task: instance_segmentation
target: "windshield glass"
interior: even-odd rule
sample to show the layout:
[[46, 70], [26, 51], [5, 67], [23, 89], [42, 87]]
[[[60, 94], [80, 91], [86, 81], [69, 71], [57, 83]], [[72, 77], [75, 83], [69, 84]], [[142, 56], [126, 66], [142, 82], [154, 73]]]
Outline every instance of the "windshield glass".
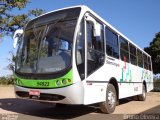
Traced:
[[73, 8], [71, 9], [59, 11], [45, 15], [32, 21], [28, 23], [25, 30], [23, 39], [19, 47], [17, 54], [16, 72], [23, 73], [51, 73], [61, 71], [66, 69], [70, 67], [71, 65], [71, 53], [73, 40], [74, 32], [78, 17], [80, 12], [80, 8]]

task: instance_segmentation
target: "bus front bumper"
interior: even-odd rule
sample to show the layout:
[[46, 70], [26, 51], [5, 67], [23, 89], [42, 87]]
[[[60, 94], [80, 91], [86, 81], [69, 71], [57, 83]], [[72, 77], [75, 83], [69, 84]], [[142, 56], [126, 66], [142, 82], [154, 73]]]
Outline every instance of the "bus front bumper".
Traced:
[[[27, 99], [39, 101], [48, 102], [58, 103], [67, 104], [84, 104], [84, 91], [82, 82], [79, 82], [75, 83], [69, 86], [61, 88], [51, 89], [37, 89], [27, 88], [15, 85], [15, 93], [17, 98]], [[37, 92], [38, 90], [39, 94], [40, 95], [30, 95], [30, 91]]]

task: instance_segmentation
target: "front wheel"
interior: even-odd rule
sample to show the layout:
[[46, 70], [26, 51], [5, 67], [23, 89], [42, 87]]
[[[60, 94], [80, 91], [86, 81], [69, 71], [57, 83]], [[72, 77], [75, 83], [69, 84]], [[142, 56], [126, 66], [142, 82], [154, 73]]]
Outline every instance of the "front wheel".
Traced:
[[65, 108], [67, 105], [66, 104], [56, 103], [55, 107], [58, 108]]
[[107, 88], [106, 97], [106, 101], [105, 101], [101, 103], [100, 104], [100, 108], [103, 113], [109, 113], [107, 114], [112, 113], [113, 113], [115, 109], [117, 102], [117, 97], [115, 88], [112, 84], [108, 84]]

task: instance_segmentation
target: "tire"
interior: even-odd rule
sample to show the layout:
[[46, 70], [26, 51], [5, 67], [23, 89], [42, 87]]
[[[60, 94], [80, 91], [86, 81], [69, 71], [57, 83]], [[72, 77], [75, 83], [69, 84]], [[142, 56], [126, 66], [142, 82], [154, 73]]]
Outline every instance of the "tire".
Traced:
[[107, 113], [108, 114], [113, 113], [117, 104], [117, 97], [115, 88], [112, 84], [108, 84], [107, 88], [106, 97], [106, 101], [100, 103], [100, 108], [103, 113]]
[[48, 102], [39, 101], [39, 103], [45, 105], [49, 105], [56, 106], [56, 103], [52, 103]]
[[134, 101], [139, 101], [138, 95], [132, 97]]
[[64, 108], [68, 105], [64, 104], [56, 103], [56, 106], [54, 107], [59, 108]]
[[117, 100], [116, 105], [117, 107], [120, 103], [118, 99]]
[[138, 95], [138, 100], [141, 101], [145, 101], [146, 99], [146, 88], [144, 84], [143, 85], [142, 90], [142, 94]]

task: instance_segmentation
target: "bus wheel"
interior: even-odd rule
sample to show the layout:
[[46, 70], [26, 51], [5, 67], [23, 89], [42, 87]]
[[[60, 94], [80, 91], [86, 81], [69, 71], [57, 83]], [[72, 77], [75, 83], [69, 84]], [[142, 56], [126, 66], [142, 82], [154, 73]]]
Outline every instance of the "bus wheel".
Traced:
[[138, 100], [141, 101], [145, 101], [146, 99], [146, 89], [144, 84], [143, 83], [142, 94], [138, 95]]
[[106, 101], [105, 101], [101, 103], [100, 104], [100, 108], [103, 113], [109, 113], [107, 114], [114, 112], [117, 102], [117, 97], [115, 88], [112, 84], [108, 84], [107, 89], [106, 97]]
[[66, 104], [56, 103], [56, 106], [54, 107], [59, 108], [65, 108], [67, 105]]

